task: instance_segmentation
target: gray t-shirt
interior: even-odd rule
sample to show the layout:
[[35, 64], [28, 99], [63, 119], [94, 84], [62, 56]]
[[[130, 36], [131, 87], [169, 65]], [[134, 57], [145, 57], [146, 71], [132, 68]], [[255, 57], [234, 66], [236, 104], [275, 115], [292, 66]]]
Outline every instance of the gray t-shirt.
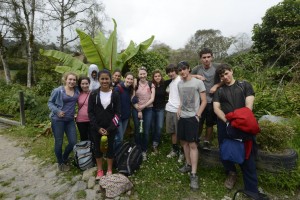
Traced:
[[191, 74], [196, 75], [200, 75], [204, 76], [206, 80], [203, 81], [206, 89], [206, 93], [207, 103], [212, 103], [213, 96], [214, 95], [209, 93], [210, 89], [218, 82], [216, 79], [215, 74], [216, 70], [216, 66], [214, 64], [212, 65], [207, 70], [203, 65], [199, 65], [193, 68], [191, 72]]
[[200, 97], [200, 92], [204, 92], [206, 90], [203, 81], [199, 80], [195, 78], [190, 79], [192, 80], [185, 81], [181, 80], [178, 84], [178, 86], [179, 94], [182, 106], [181, 107], [181, 113], [180, 117], [185, 118], [191, 117], [195, 116], [197, 112], [199, 109], [201, 100]]

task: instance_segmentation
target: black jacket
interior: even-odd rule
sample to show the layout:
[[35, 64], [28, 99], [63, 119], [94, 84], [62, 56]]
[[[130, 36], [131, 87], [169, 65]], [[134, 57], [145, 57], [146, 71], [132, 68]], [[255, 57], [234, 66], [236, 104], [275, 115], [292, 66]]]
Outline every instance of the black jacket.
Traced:
[[91, 127], [93, 130], [99, 132], [97, 131], [101, 128], [107, 129], [108, 133], [114, 133], [117, 131], [117, 127], [113, 121], [112, 121], [116, 114], [119, 119], [120, 117], [120, 100], [119, 93], [115, 91], [112, 92], [111, 101], [111, 102], [105, 110], [103, 106], [102, 106], [100, 98], [100, 89], [96, 90], [94, 90], [90, 95], [88, 105], [88, 114], [90, 121]]

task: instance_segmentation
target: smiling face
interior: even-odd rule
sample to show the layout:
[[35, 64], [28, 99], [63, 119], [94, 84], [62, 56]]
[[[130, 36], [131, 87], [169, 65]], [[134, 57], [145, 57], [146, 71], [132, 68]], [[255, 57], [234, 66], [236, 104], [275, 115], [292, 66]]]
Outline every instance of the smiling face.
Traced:
[[160, 73], [155, 73], [153, 77], [155, 82], [158, 83], [160, 83], [162, 79], [162, 77]]
[[101, 89], [108, 89], [110, 88], [111, 80], [111, 79], [108, 73], [101, 73], [100, 78], [99, 76], [99, 80], [101, 87]]
[[70, 74], [66, 77], [65, 84], [66, 86], [72, 88], [73, 88], [77, 85], [76, 84], [77, 79], [75, 75], [71, 74]]
[[125, 82], [124, 82], [126, 87], [131, 86], [133, 84], [134, 80], [133, 76], [130, 74], [125, 77]]
[[113, 77], [113, 82], [117, 83], [120, 82], [121, 78], [121, 73], [120, 72], [116, 72], [114, 73], [112, 79]]
[[147, 76], [147, 72], [145, 70], [141, 69], [142, 70], [139, 70], [138, 76], [140, 80], [146, 80]]
[[183, 79], [187, 79], [190, 73], [189, 70], [190, 70], [189, 67], [183, 66], [178, 69], [178, 70], [180, 74], [180, 75], [182, 78]]
[[87, 79], [82, 79], [80, 83], [80, 86], [83, 92], [88, 92], [89, 90], [89, 85], [90, 85]]

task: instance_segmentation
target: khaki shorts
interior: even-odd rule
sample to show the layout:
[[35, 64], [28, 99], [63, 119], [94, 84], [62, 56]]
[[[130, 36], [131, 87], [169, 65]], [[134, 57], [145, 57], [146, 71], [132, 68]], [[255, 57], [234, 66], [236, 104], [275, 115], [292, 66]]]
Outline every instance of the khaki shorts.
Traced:
[[178, 122], [177, 113], [173, 113], [173, 112], [166, 111], [166, 133], [173, 134], [173, 133], [177, 134], [177, 128]]

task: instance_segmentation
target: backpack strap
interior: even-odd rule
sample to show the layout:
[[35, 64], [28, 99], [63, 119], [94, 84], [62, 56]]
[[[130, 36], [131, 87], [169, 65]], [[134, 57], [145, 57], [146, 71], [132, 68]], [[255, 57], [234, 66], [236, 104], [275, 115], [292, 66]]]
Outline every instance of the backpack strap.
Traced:
[[117, 84], [117, 86], [119, 90], [119, 91], [121, 95], [124, 91], [123, 87], [119, 84], [121, 83]]

